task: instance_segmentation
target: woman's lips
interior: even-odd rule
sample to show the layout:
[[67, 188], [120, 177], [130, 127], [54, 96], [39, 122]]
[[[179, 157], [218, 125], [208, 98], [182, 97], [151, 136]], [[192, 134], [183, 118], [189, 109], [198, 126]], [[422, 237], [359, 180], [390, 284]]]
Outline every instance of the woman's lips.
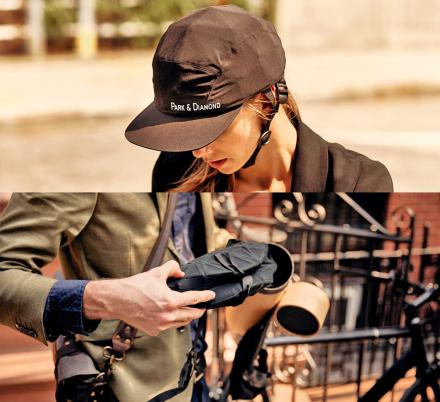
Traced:
[[219, 169], [226, 163], [227, 159], [220, 159], [222, 160], [213, 161], [209, 161], [207, 162], [209, 166], [211, 166], [213, 168], [218, 170]]

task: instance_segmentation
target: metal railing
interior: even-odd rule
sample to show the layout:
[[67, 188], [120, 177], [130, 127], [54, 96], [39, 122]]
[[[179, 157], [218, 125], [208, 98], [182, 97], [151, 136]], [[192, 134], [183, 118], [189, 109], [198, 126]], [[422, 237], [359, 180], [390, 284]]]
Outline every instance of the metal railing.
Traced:
[[[356, 382], [359, 397], [361, 381], [379, 375], [403, 352], [408, 331], [402, 327], [401, 314], [405, 294], [396, 290], [396, 281], [406, 281], [411, 275], [414, 264], [419, 265], [418, 281], [423, 282], [425, 270], [432, 256], [440, 254], [440, 247], [427, 247], [430, 227], [428, 223], [424, 225], [422, 247], [414, 249], [414, 241], [416, 216], [410, 208], [400, 208], [390, 214], [396, 230], [392, 230], [383, 225], [350, 197], [341, 193], [331, 202], [342, 204], [357, 216], [357, 222], [364, 222], [358, 227], [346, 224], [338, 225], [326, 222], [327, 205], [317, 204], [307, 207], [306, 196], [294, 193], [293, 200], [283, 200], [273, 208], [273, 216], [268, 217], [239, 215], [232, 194], [218, 194], [215, 202], [216, 218], [223, 222], [240, 238], [250, 240], [281, 242], [291, 251], [296, 273], [301, 280], [316, 281], [323, 284], [330, 298], [330, 310], [322, 332], [309, 339], [283, 335], [274, 330], [269, 335], [265, 345], [272, 351], [272, 371], [275, 375], [275, 382], [290, 383], [293, 387], [293, 402], [297, 386], [322, 386], [322, 400], [327, 401], [329, 384]], [[215, 349], [220, 369], [224, 368], [221, 325], [219, 321]], [[434, 336], [428, 338], [433, 351], [439, 350], [437, 328], [430, 328]], [[243, 203], [251, 203], [255, 195], [250, 195]], [[300, 354], [303, 362], [298, 364]]]

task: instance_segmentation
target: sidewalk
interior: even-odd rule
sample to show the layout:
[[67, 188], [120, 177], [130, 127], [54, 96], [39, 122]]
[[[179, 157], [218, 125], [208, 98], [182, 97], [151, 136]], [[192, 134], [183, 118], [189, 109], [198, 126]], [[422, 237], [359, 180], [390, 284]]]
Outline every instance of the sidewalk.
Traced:
[[[80, 60], [72, 56], [51, 56], [39, 61], [33, 61], [27, 58], [11, 58], [1, 59], [0, 68], [1, 83], [0, 98], [0, 123], [32, 118], [89, 116], [128, 115], [138, 112], [153, 99], [151, 62], [153, 51], [142, 52], [119, 52], [100, 55], [97, 59], [88, 61]], [[401, 94], [440, 93], [440, 50], [365, 50], [363, 51], [337, 51], [321, 53], [313, 52], [287, 55], [288, 63], [286, 77], [291, 89], [300, 102], [315, 101], [324, 101], [362, 97], [379, 96], [385, 94]]]

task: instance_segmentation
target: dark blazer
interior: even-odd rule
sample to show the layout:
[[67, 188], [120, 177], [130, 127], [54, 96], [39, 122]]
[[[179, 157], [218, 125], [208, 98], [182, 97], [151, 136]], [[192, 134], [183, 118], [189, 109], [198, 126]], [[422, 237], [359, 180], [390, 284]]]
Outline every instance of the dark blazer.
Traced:
[[[349, 150], [338, 144], [327, 142], [301, 121], [296, 121], [295, 126], [297, 130], [297, 145], [292, 166], [292, 191], [303, 192], [393, 192], [393, 185], [391, 177], [386, 167], [382, 164], [356, 152]], [[161, 152], [153, 170], [152, 187], [152, 192], [166, 192], [173, 188], [175, 183], [181, 179], [194, 160], [191, 152], [174, 153], [170, 152]], [[226, 176], [220, 174], [220, 179], [216, 188], [218, 192], [227, 191], [227, 183]]]

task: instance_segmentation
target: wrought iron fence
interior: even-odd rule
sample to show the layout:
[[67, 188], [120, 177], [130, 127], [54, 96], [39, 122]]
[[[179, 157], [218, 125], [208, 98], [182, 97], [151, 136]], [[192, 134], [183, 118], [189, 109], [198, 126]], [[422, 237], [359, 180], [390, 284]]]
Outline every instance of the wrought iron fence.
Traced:
[[[222, 222], [241, 239], [280, 242], [288, 248], [296, 265], [294, 270], [300, 279], [322, 284], [331, 301], [329, 314], [320, 334], [308, 339], [292, 336], [283, 336], [273, 327], [265, 343], [271, 352], [271, 360], [274, 383], [287, 383], [292, 385], [294, 402], [297, 387], [322, 386], [322, 400], [327, 401], [329, 384], [356, 382], [359, 397], [361, 381], [379, 375], [400, 355], [407, 345], [408, 331], [401, 326], [403, 301], [409, 292], [400, 291], [396, 284], [409, 280], [415, 264], [419, 266], [416, 280], [422, 283], [425, 279], [425, 268], [431, 264], [434, 256], [440, 254], [440, 247], [428, 249], [429, 223], [424, 225], [422, 248], [414, 248], [415, 223], [416, 217], [411, 208], [401, 208], [388, 213], [394, 223], [395, 230], [389, 229], [351, 197], [346, 194], [326, 196], [325, 205], [316, 201], [316, 195], [293, 194], [293, 199], [278, 199], [274, 196], [273, 216], [268, 217], [240, 215], [232, 194], [217, 194], [214, 204], [217, 219]], [[214, 315], [214, 341], [213, 378], [221, 379], [227, 364], [224, 358], [224, 334], [222, 330], [222, 313]], [[438, 321], [434, 321], [425, 340], [434, 358], [439, 357]], [[329, 224], [328, 210], [336, 209], [335, 216], [345, 215], [345, 221]], [[379, 219], [385, 219], [388, 199], [383, 195], [378, 209], [376, 195], [376, 211], [385, 211]], [[242, 203], [249, 204], [258, 194], [248, 196]], [[312, 204], [305, 202], [308, 198], [312, 199]]]

